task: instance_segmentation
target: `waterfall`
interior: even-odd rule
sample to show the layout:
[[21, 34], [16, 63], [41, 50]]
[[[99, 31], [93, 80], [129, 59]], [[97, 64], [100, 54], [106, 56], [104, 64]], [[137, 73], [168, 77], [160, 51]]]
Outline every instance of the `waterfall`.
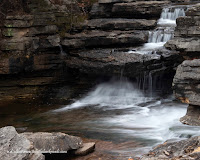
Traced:
[[166, 42], [172, 38], [173, 36], [173, 32], [172, 34], [171, 28], [167, 27], [169, 28], [163, 29], [165, 28], [159, 28], [156, 30], [151, 32], [150, 30], [149, 35], [148, 43], [153, 43]]
[[128, 53], [132, 53], [147, 54], [153, 54], [157, 52], [157, 50], [162, 49], [165, 43], [171, 39], [173, 38], [176, 24], [176, 19], [181, 16], [185, 16], [185, 12], [186, 8], [185, 8], [177, 6], [173, 7], [163, 8], [159, 21], [158, 19], [158, 27], [154, 30], [149, 32], [149, 34], [148, 43], [144, 44], [144, 46], [138, 49], [129, 51]]
[[181, 16], [185, 16], [185, 12], [184, 8], [164, 8], [161, 15], [161, 19], [166, 19], [175, 20], [179, 17]]
[[61, 45], [59, 45], [60, 51], [61, 56], [62, 55], [66, 55], [66, 53], [63, 49]]

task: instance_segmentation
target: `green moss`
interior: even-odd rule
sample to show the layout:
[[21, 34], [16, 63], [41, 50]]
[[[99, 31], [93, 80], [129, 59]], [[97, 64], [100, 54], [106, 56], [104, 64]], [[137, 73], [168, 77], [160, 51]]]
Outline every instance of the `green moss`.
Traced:
[[12, 28], [8, 28], [3, 31], [3, 35], [7, 37], [13, 37], [13, 29]]

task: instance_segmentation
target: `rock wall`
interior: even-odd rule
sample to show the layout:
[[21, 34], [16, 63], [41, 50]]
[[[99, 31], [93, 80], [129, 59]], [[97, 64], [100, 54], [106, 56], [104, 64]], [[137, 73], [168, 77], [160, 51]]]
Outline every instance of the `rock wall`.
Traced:
[[199, 84], [200, 76], [200, 61], [199, 57], [200, 53], [200, 4], [196, 4], [195, 6], [189, 9], [186, 13], [186, 17], [181, 17], [177, 19], [177, 25], [175, 33], [175, 38], [167, 42], [165, 46], [169, 49], [179, 51], [179, 54], [183, 56], [186, 60], [182, 64], [178, 66], [173, 82], [173, 86], [175, 97], [185, 103], [189, 104], [187, 115], [180, 119], [182, 123], [193, 125], [199, 125], [199, 117], [200, 113], [199, 110], [200, 102], [199, 98], [200, 94], [200, 82]]
[[[59, 5], [53, 1], [45, 0], [31, 0], [27, 5], [30, 11], [26, 14], [6, 16], [4, 23], [0, 28], [1, 37], [0, 46], [0, 99], [31, 99], [33, 100], [39, 97], [50, 99], [54, 97], [64, 98], [57, 95], [69, 95], [63, 99], [67, 99], [74, 94], [74, 89], [71, 89], [72, 84], [76, 87], [75, 80], [84, 78], [79, 76], [84, 73], [87, 77], [92, 77], [91, 82], [94, 76], [106, 76], [121, 75], [123, 69], [125, 70], [124, 75], [135, 79], [146, 74], [151, 74], [164, 72], [168, 73], [172, 72], [181, 61], [178, 55], [167, 51], [157, 56], [148, 55], [142, 56], [138, 54], [128, 55], [129, 47], [136, 47], [141, 46], [148, 41], [148, 30], [153, 30], [156, 26], [156, 21], [160, 16], [162, 9], [165, 5], [169, 5], [170, 1], [156, 1], [108, 0], [100, 0], [94, 4], [89, 15], [89, 19], [83, 22], [84, 16], [77, 14], [79, 11], [74, 1], [68, 1], [64, 0]], [[74, 9], [69, 11], [69, 6]], [[68, 87], [62, 87], [62, 85], [68, 85]], [[73, 24], [78, 21], [77, 25]]]

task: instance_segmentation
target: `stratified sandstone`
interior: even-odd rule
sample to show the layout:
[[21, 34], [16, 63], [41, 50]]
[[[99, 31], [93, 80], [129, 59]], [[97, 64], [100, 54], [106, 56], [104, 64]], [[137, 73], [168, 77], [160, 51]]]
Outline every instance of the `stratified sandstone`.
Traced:
[[200, 86], [199, 82], [200, 80], [200, 69], [199, 71], [200, 63], [200, 59], [196, 59], [194, 60], [188, 60], [184, 61], [181, 65], [179, 65], [175, 75], [173, 83], [173, 87], [175, 91], [175, 96], [183, 102], [194, 105], [198, 105], [200, 104], [200, 100], [199, 98], [200, 94], [199, 90]]
[[62, 41], [62, 46], [73, 49], [76, 48], [84, 48], [99, 47], [103, 47], [108, 46], [106, 47], [118, 46], [120, 47], [129, 45], [130, 46], [138, 46], [144, 44], [148, 39], [147, 32], [135, 31], [111, 31], [113, 32], [95, 31], [95, 30], [89, 32], [76, 34], [74, 35], [69, 35], [69, 34], [64, 37]]
[[165, 47], [169, 49], [179, 51], [181, 55], [182, 55], [187, 59], [199, 58], [200, 46], [200, 4], [196, 4], [195, 7], [190, 8], [186, 13], [186, 17], [179, 17], [177, 20], [177, 26], [175, 32], [175, 38], [169, 41], [165, 44]]

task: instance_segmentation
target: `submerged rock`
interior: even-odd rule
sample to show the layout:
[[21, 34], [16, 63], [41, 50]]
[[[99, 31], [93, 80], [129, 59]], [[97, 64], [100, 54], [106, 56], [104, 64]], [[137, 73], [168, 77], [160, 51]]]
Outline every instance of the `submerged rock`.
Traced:
[[162, 144], [157, 146], [147, 154], [142, 157], [141, 160], [195, 160], [199, 159], [200, 155], [200, 137], [194, 137], [186, 140], [182, 140], [177, 142], [170, 142], [166, 141], [166, 142]]

